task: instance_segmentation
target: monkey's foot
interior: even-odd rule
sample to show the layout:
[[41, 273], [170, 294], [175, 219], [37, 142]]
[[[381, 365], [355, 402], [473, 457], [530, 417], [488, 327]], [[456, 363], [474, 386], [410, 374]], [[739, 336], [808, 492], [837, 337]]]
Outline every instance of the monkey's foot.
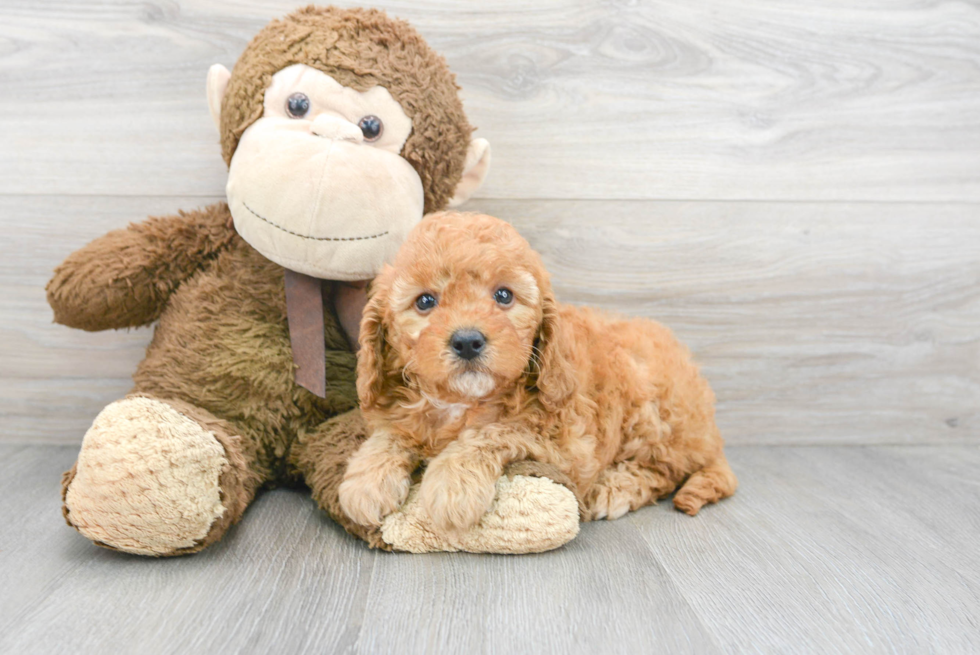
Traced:
[[111, 548], [142, 555], [169, 555], [198, 550], [219, 518], [225, 513], [219, 480], [229, 465], [224, 448], [214, 433], [165, 402], [143, 397], [132, 397], [109, 404], [97, 417], [85, 436], [76, 466], [64, 478], [64, 512], [66, 520], [82, 534], [97, 543]]
[[421, 553], [437, 551], [514, 554], [542, 552], [560, 547], [573, 539], [579, 532], [579, 506], [574, 494], [568, 487], [546, 478], [516, 474], [511, 477], [503, 476], [496, 482], [496, 494], [492, 506], [477, 525], [459, 534], [445, 534], [436, 532], [418, 500], [418, 485], [413, 486], [406, 503], [398, 510], [386, 518], [381, 528], [382, 537], [394, 550]]

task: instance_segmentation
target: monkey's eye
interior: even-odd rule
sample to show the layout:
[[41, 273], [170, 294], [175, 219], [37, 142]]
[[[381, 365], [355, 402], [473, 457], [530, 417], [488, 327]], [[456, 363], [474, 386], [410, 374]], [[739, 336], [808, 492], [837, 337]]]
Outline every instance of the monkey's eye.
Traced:
[[502, 307], [509, 307], [514, 301], [514, 294], [510, 289], [503, 287], [496, 289], [493, 296], [495, 301]]
[[308, 114], [310, 107], [310, 100], [305, 94], [298, 92], [289, 96], [286, 103], [286, 109], [288, 114], [295, 118], [302, 118]]
[[360, 119], [358, 126], [361, 130], [366, 141], [375, 141], [383, 134], [383, 124], [380, 118], [373, 115], [369, 115]]
[[437, 305], [437, 300], [434, 295], [427, 293], [423, 293], [415, 300], [415, 306], [417, 310], [424, 313], [429, 311]]

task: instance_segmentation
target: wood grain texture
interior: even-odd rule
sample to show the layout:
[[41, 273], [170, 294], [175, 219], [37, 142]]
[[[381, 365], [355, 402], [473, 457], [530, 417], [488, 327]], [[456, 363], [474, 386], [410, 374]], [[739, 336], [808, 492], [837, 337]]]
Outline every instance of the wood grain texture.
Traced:
[[153, 332], [149, 329], [89, 333], [52, 324], [53, 316], [46, 302], [44, 288], [55, 266], [74, 250], [106, 232], [153, 215], [163, 215], [207, 204], [199, 198], [147, 198], [66, 196], [26, 197], [0, 195], [0, 223], [7, 228], [5, 239], [0, 240], [0, 362], [0, 415], [9, 427], [7, 434], [26, 434], [28, 441], [78, 441], [102, 406], [122, 397], [132, 386], [131, 377]]
[[424, 558], [398, 554], [396, 563], [379, 562], [367, 601], [362, 630], [356, 645], [358, 652], [375, 653], [393, 652], [458, 653], [500, 652], [525, 653], [606, 652], [643, 653], [656, 644], [659, 651], [673, 653], [717, 653], [719, 648], [677, 589], [633, 528], [625, 523], [590, 527], [562, 550], [529, 557], [496, 556], [448, 558]]
[[980, 649], [980, 560], [975, 544], [980, 526], [980, 489], [976, 473], [980, 458], [980, 448], [975, 447], [733, 449], [733, 465], [742, 482], [734, 503], [706, 510], [699, 526], [678, 516], [639, 512], [628, 515], [702, 621], [730, 652], [895, 653], [971, 653]]
[[92, 559], [98, 553], [84, 540], [64, 540], [62, 528], [69, 528], [60, 517], [59, 493], [61, 472], [71, 467], [77, 455], [77, 448], [11, 447], [0, 444], [0, 494], [4, 500], [0, 505], [0, 587], [0, 635], [5, 635], [17, 628], [14, 618], [39, 599], [53, 593], [61, 579]]
[[[932, 443], [980, 440], [980, 206], [968, 204], [527, 201], [481, 200], [468, 206], [512, 221], [543, 255], [561, 299], [661, 320], [690, 345], [719, 396], [719, 422], [729, 443]], [[10, 429], [0, 439], [77, 443], [101, 407], [125, 393], [151, 333], [147, 330], [91, 334], [54, 325], [42, 291], [51, 270], [67, 253], [106, 231], [149, 214], [164, 214], [205, 204], [201, 198], [58, 197], [0, 196], [0, 215], [10, 217], [11, 238], [0, 243], [0, 339], [0, 412]]]
[[653, 318], [667, 324], [690, 346], [719, 397], [719, 425], [729, 443], [887, 443], [980, 440], [980, 209], [978, 205], [800, 203], [486, 202], [490, 211], [513, 221], [545, 259], [560, 299]]
[[[533, 3], [504, 0], [469, 3], [397, 0], [378, 4], [413, 23], [458, 73], [472, 121], [493, 144], [494, 164], [483, 198], [554, 198], [896, 200], [980, 201], [980, 6], [973, 2], [877, 0], [856, 5], [824, 0], [796, 3], [727, 0], [642, 2], [579, 0]], [[225, 171], [205, 102], [204, 79], [212, 62], [231, 66], [255, 31], [297, 5], [291, 0], [246, 2], [81, 0], [46, 2], [6, 0], [0, 12], [0, 194], [216, 195], [223, 192]]]
[[62, 523], [57, 493], [60, 470], [71, 465], [75, 448], [3, 449], [2, 453], [4, 490], [10, 492], [0, 512], [6, 526], [31, 526], [27, 529], [4, 529], [0, 546], [0, 582], [5, 583], [0, 616], [0, 653], [56, 653], [71, 643], [73, 652], [182, 653], [226, 652], [231, 653], [307, 652], [343, 652], [342, 645], [355, 637], [375, 555], [350, 537], [316, 508], [307, 494], [287, 492], [270, 493], [248, 513], [248, 519], [202, 557], [153, 560], [98, 548]]
[[292, 653], [696, 653], [972, 653], [980, 649], [980, 554], [973, 545], [980, 539], [980, 496], [974, 473], [980, 464], [977, 446], [873, 447], [734, 447], [729, 458], [744, 484], [736, 495], [692, 519], [661, 505], [640, 510], [618, 521], [586, 524], [578, 538], [559, 551], [533, 556], [397, 555], [369, 551], [323, 517], [305, 492], [283, 490], [265, 493], [221, 543], [198, 555], [157, 561], [99, 549], [64, 525], [58, 507], [57, 478], [76, 454], [73, 447], [0, 446], [0, 519], [7, 528], [0, 533], [0, 652], [28, 655], [62, 651], [69, 643], [73, 653], [287, 652]]

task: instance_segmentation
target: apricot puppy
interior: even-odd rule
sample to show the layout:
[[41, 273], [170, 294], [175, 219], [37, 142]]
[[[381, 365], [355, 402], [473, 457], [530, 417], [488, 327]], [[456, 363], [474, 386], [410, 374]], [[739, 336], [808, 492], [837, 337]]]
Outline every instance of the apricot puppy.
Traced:
[[372, 433], [349, 463], [339, 494], [343, 509], [355, 522], [375, 526], [405, 501], [414, 469], [426, 462], [418, 497], [436, 526], [446, 531], [463, 530], [477, 523], [490, 506], [503, 467], [516, 460], [531, 459], [555, 465], [575, 483], [585, 519], [613, 519], [676, 491], [674, 507], [694, 516], [702, 506], [732, 495], [738, 483], [723, 454], [723, 442], [714, 420], [714, 395], [685, 349], [664, 326], [648, 319], [627, 319], [557, 303], [541, 259], [509, 224], [490, 216], [444, 212], [426, 217], [410, 234], [393, 263], [374, 280], [361, 325], [357, 388], [362, 410]]

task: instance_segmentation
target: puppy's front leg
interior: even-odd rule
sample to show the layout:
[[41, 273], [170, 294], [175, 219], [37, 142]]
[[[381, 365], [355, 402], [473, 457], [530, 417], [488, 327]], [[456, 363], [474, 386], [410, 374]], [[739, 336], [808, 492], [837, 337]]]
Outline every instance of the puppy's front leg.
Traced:
[[478, 523], [490, 507], [495, 495], [495, 484], [506, 465], [527, 456], [533, 436], [520, 429], [497, 424], [481, 428], [464, 430], [458, 438], [429, 463], [419, 488], [419, 501], [436, 528], [447, 532], [466, 529]]
[[402, 505], [407, 497], [411, 482], [411, 474], [418, 462], [417, 457], [402, 446], [392, 434], [383, 429], [375, 431], [349, 460], [346, 472], [338, 491], [341, 508], [350, 518], [361, 525], [378, 526], [386, 516]]

